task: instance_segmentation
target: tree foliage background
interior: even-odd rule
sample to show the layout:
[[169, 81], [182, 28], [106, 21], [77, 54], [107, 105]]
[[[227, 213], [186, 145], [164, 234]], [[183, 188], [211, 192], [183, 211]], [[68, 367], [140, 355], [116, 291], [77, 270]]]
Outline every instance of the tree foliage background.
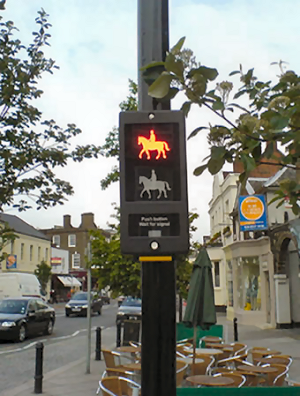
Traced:
[[98, 147], [91, 145], [71, 147], [70, 140], [82, 132], [72, 122], [65, 128], [59, 127], [53, 119], [44, 119], [42, 113], [36, 106], [43, 93], [39, 88], [38, 83], [44, 73], [52, 73], [58, 68], [54, 60], [45, 56], [44, 50], [49, 44], [50, 35], [49, 30], [51, 26], [45, 11], [40, 10], [36, 19], [38, 31], [33, 33], [33, 42], [27, 46], [23, 45], [18, 37], [18, 30], [12, 21], [4, 22], [0, 15], [0, 161], [0, 211], [6, 205], [23, 210], [29, 209], [33, 203], [37, 209], [63, 204], [67, 196], [73, 194], [73, 188], [69, 183], [56, 177], [54, 172], [54, 168], [67, 166], [68, 160], [80, 162], [85, 158], [97, 157], [100, 151]]
[[42, 290], [45, 292], [46, 290], [47, 284], [50, 279], [52, 274], [51, 270], [51, 266], [49, 266], [44, 260], [39, 264], [37, 265], [37, 269], [34, 270], [34, 273], [37, 277], [41, 285]]
[[[240, 86], [234, 90], [234, 85], [231, 81], [215, 82], [219, 74], [216, 68], [207, 67], [197, 62], [191, 50], [183, 49], [185, 38], [181, 38], [168, 54], [164, 62], [155, 62], [144, 67], [145, 79], [149, 84], [149, 95], [161, 101], [168, 97], [174, 97], [180, 92], [184, 93], [187, 100], [182, 104], [182, 109], [187, 116], [193, 105], [210, 110], [221, 121], [217, 124], [211, 125], [200, 125], [190, 134], [189, 138], [194, 138], [199, 132], [206, 131], [211, 153], [204, 160], [204, 164], [198, 166], [194, 171], [195, 176], [201, 175], [206, 169], [213, 175], [219, 172], [226, 162], [231, 164], [235, 161], [242, 162], [244, 170], [240, 176], [241, 184], [245, 183], [251, 171], [261, 164], [265, 164], [294, 169], [296, 178], [281, 181], [274, 201], [278, 201], [277, 206], [282, 205], [288, 196], [294, 214], [300, 213], [300, 180], [296, 176], [296, 171], [300, 172], [300, 76], [293, 71], [284, 69], [284, 62], [278, 62], [280, 74], [277, 81], [263, 81], [256, 77], [253, 69], [244, 72], [242, 66], [237, 70], [232, 72], [229, 76], [240, 75]], [[274, 155], [277, 142], [280, 149], [284, 150], [284, 154], [280, 159]], [[246, 99], [247, 106], [243, 105]]]

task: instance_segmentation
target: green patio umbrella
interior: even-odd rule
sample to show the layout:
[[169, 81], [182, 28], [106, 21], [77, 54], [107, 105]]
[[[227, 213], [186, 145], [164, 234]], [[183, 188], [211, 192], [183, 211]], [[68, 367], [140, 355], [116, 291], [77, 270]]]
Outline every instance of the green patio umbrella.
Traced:
[[193, 356], [193, 363], [195, 358], [196, 339], [197, 331], [197, 326], [200, 326], [203, 330], [207, 330], [216, 323], [216, 314], [214, 298], [214, 290], [212, 276], [212, 265], [206, 249], [202, 247], [194, 263], [190, 283], [185, 313], [183, 321], [187, 326], [194, 327]]

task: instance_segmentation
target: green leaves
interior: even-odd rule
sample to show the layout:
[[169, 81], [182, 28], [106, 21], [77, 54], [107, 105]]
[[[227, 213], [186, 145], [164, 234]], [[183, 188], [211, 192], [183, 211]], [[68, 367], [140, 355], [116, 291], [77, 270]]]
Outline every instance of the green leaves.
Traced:
[[201, 74], [205, 79], [211, 81], [215, 80], [218, 75], [218, 73], [217, 69], [213, 68], [206, 67], [204, 66], [200, 66], [199, 68], [195, 69], [195, 73], [197, 74]]
[[[0, 128], [1, 134], [0, 157], [1, 170], [0, 175], [0, 210], [6, 205], [14, 207], [21, 211], [31, 207], [31, 202], [35, 202], [37, 209], [63, 204], [67, 197], [73, 194], [72, 186], [67, 182], [55, 177], [53, 170], [56, 166], [64, 167], [69, 160], [78, 161], [88, 158], [97, 158], [100, 149], [93, 145], [82, 145], [70, 150], [70, 139], [82, 132], [73, 123], [64, 128], [59, 127], [54, 120], [43, 120], [41, 111], [34, 106], [37, 98], [41, 97], [43, 91], [39, 89], [38, 84], [44, 73], [52, 73], [57, 67], [51, 58], [47, 58], [43, 52], [50, 38], [48, 31], [51, 26], [47, 21], [48, 15], [41, 9], [36, 20], [38, 31], [33, 33], [33, 41], [28, 47], [24, 46], [19, 39], [14, 37], [18, 31], [11, 21], [0, 23], [0, 51], [1, 55], [0, 64], [0, 99], [1, 107]], [[23, 198], [15, 203], [15, 196]]]
[[175, 56], [171, 53], [169, 53], [166, 58], [165, 63], [165, 68], [168, 72], [173, 73], [178, 77], [182, 79], [183, 77], [184, 66], [182, 61], [180, 60], [176, 60]]
[[209, 128], [207, 127], [199, 127], [195, 129], [194, 129], [188, 137], [188, 140], [193, 137], [197, 135], [199, 131], [204, 130]]
[[183, 37], [172, 47], [171, 52], [173, 54], [178, 54], [181, 50], [183, 46], [185, 41], [185, 37]]
[[173, 78], [172, 77], [168, 72], [163, 72], [149, 88], [148, 93], [151, 96], [159, 99], [163, 98], [168, 94], [170, 87], [171, 82]]

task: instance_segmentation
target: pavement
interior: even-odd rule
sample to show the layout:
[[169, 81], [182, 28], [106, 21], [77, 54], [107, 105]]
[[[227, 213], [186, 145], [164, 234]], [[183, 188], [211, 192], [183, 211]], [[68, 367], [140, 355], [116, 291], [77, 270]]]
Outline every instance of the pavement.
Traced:
[[[43, 379], [43, 395], [48, 396], [94, 396], [101, 376], [105, 369], [105, 364], [103, 360], [99, 361], [95, 361], [94, 351], [91, 356], [90, 367], [90, 373], [86, 375], [87, 363], [86, 357], [81, 357], [77, 360], [55, 370], [45, 373]], [[290, 369], [289, 379], [300, 382], [300, 329], [262, 329], [256, 326], [238, 325], [238, 336], [239, 342], [246, 343], [248, 347], [259, 346], [267, 347], [278, 350], [283, 354], [291, 355], [294, 360]], [[26, 383], [4, 392], [0, 392], [0, 396], [31, 396], [34, 392], [34, 380], [33, 378]], [[218, 324], [223, 324], [225, 342], [233, 342], [234, 336], [232, 322], [227, 321], [224, 314], [218, 314]], [[115, 330], [108, 329], [102, 331], [102, 347], [112, 349], [116, 346], [115, 342], [116, 338]], [[92, 335], [92, 346], [95, 345], [95, 339]]]

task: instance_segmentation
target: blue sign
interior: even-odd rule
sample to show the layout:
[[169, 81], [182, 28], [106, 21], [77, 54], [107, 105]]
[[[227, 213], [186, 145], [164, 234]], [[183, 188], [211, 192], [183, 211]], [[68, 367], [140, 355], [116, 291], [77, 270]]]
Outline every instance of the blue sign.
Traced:
[[16, 269], [17, 267], [17, 255], [10, 254], [10, 256], [9, 254], [6, 260], [6, 269]]
[[264, 195], [253, 195], [249, 196], [239, 196], [239, 211], [240, 227], [240, 231], [253, 231], [264, 230], [268, 228], [267, 219], [267, 208]]

